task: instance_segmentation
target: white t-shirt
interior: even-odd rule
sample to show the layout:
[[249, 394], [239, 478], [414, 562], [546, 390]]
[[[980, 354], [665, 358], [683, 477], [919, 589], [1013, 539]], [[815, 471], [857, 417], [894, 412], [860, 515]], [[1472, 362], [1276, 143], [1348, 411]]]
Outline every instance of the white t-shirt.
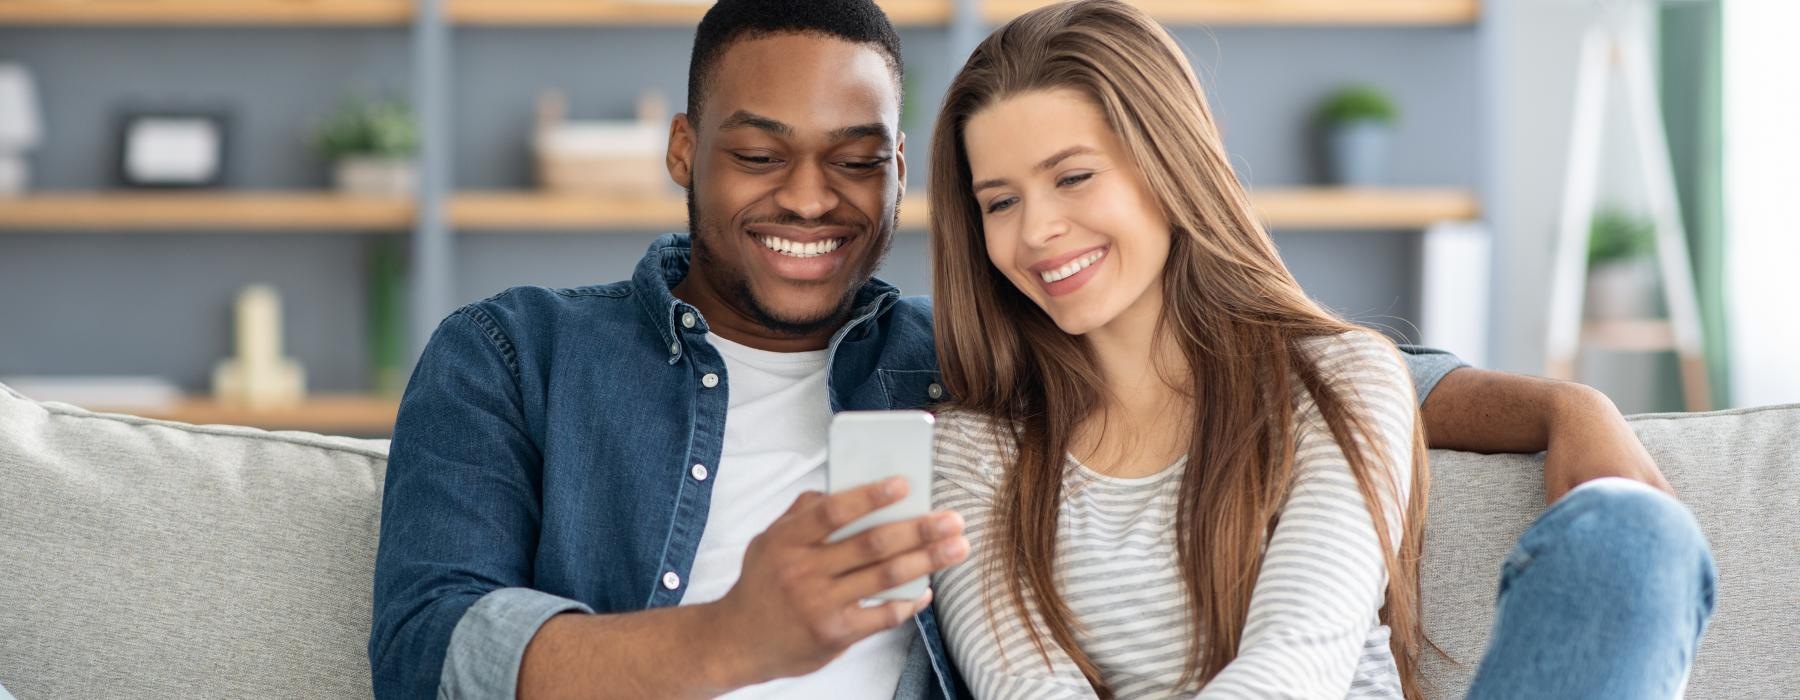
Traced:
[[[728, 393], [728, 408], [721, 461], [707, 478], [714, 479], [708, 517], [681, 605], [710, 602], [721, 598], [738, 580], [748, 542], [775, 521], [803, 491], [827, 489], [827, 435], [831, 415], [826, 378], [828, 351], [785, 353], [757, 350], [709, 333], [708, 340], [725, 361]], [[908, 622], [865, 639], [816, 673], [745, 688], [723, 696], [729, 698], [810, 698], [891, 697], [917, 630]]]

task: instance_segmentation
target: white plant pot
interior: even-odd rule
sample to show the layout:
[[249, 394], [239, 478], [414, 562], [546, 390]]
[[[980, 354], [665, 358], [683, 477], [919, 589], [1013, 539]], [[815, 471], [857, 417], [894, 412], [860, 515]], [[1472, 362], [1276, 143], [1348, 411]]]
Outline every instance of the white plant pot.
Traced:
[[1589, 271], [1586, 291], [1585, 314], [1591, 320], [1623, 320], [1653, 318], [1660, 315], [1659, 290], [1655, 258], [1647, 255], [1625, 260], [1611, 261], [1595, 265]]
[[360, 195], [401, 197], [411, 195], [416, 191], [417, 171], [414, 161], [409, 158], [397, 158], [352, 156], [338, 159], [334, 165], [334, 180], [336, 188], [341, 192]]

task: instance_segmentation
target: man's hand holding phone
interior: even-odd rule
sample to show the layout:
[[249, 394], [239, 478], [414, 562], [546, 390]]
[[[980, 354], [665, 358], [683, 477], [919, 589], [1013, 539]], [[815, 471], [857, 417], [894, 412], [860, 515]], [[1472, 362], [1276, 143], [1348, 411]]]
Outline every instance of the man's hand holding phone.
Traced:
[[833, 532], [877, 510], [903, 500], [912, 488], [930, 489], [928, 483], [912, 484], [897, 476], [827, 495], [812, 491], [800, 496], [780, 518], [749, 543], [739, 581], [716, 605], [718, 630], [733, 663], [751, 683], [805, 674], [819, 669], [860, 640], [903, 623], [930, 604], [931, 592], [910, 600], [893, 600], [865, 607], [862, 601], [965, 560], [969, 552], [961, 517], [947, 510], [874, 527], [839, 541], [829, 541]]

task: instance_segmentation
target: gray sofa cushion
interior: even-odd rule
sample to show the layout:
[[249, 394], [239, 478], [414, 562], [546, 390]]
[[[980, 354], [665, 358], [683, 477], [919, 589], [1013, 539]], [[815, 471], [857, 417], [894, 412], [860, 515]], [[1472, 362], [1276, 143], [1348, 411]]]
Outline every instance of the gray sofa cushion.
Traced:
[[30, 403], [0, 386], [0, 683], [22, 700], [37, 698], [180, 697], [200, 698], [365, 697], [371, 695], [366, 649], [380, 490], [385, 470], [385, 443], [218, 426], [200, 427], [91, 413], [66, 405]]
[[[1777, 406], [1698, 414], [1663, 414], [1632, 416], [1632, 425], [1681, 498], [1694, 511], [1713, 549], [1720, 580], [1714, 617], [1704, 639], [1687, 692], [1691, 698], [1793, 698], [1800, 694], [1800, 557], [1800, 406]], [[1431, 455], [1433, 479], [1422, 584], [1427, 635], [1461, 665], [1428, 658], [1425, 669], [1438, 697], [1461, 697], [1480, 658], [1491, 624], [1500, 562], [1543, 506], [1540, 457], [1514, 455], [1486, 456], [1435, 450]]]
[[[217, 426], [199, 427], [91, 413], [69, 406], [31, 403], [0, 387], [0, 683], [24, 700], [45, 697], [366, 697], [371, 693], [365, 652], [385, 443]], [[1717, 611], [1698, 660], [1689, 695], [1696, 698], [1795, 697], [1800, 683], [1800, 479], [1800, 405], [1700, 414], [1632, 417], [1640, 436], [1697, 515], [1713, 546], [1721, 577]], [[1463, 666], [1430, 660], [1425, 668], [1438, 697], [1460, 697], [1487, 638], [1500, 561], [1542, 507], [1541, 460], [1526, 456], [1487, 456], [1438, 451], [1432, 454], [1434, 479], [1424, 575], [1427, 634]]]

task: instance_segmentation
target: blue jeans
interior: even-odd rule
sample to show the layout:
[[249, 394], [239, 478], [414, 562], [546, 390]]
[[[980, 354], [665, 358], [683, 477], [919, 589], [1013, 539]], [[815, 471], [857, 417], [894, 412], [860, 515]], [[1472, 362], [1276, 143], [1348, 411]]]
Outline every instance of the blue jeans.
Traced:
[[1714, 605], [1716, 572], [1709, 547], [1691, 513], [1675, 499], [1637, 482], [1611, 478], [1585, 483], [1554, 503], [1526, 532], [1503, 565], [1494, 628], [1468, 697], [1472, 699], [1513, 698], [1651, 699], [1679, 697]]

